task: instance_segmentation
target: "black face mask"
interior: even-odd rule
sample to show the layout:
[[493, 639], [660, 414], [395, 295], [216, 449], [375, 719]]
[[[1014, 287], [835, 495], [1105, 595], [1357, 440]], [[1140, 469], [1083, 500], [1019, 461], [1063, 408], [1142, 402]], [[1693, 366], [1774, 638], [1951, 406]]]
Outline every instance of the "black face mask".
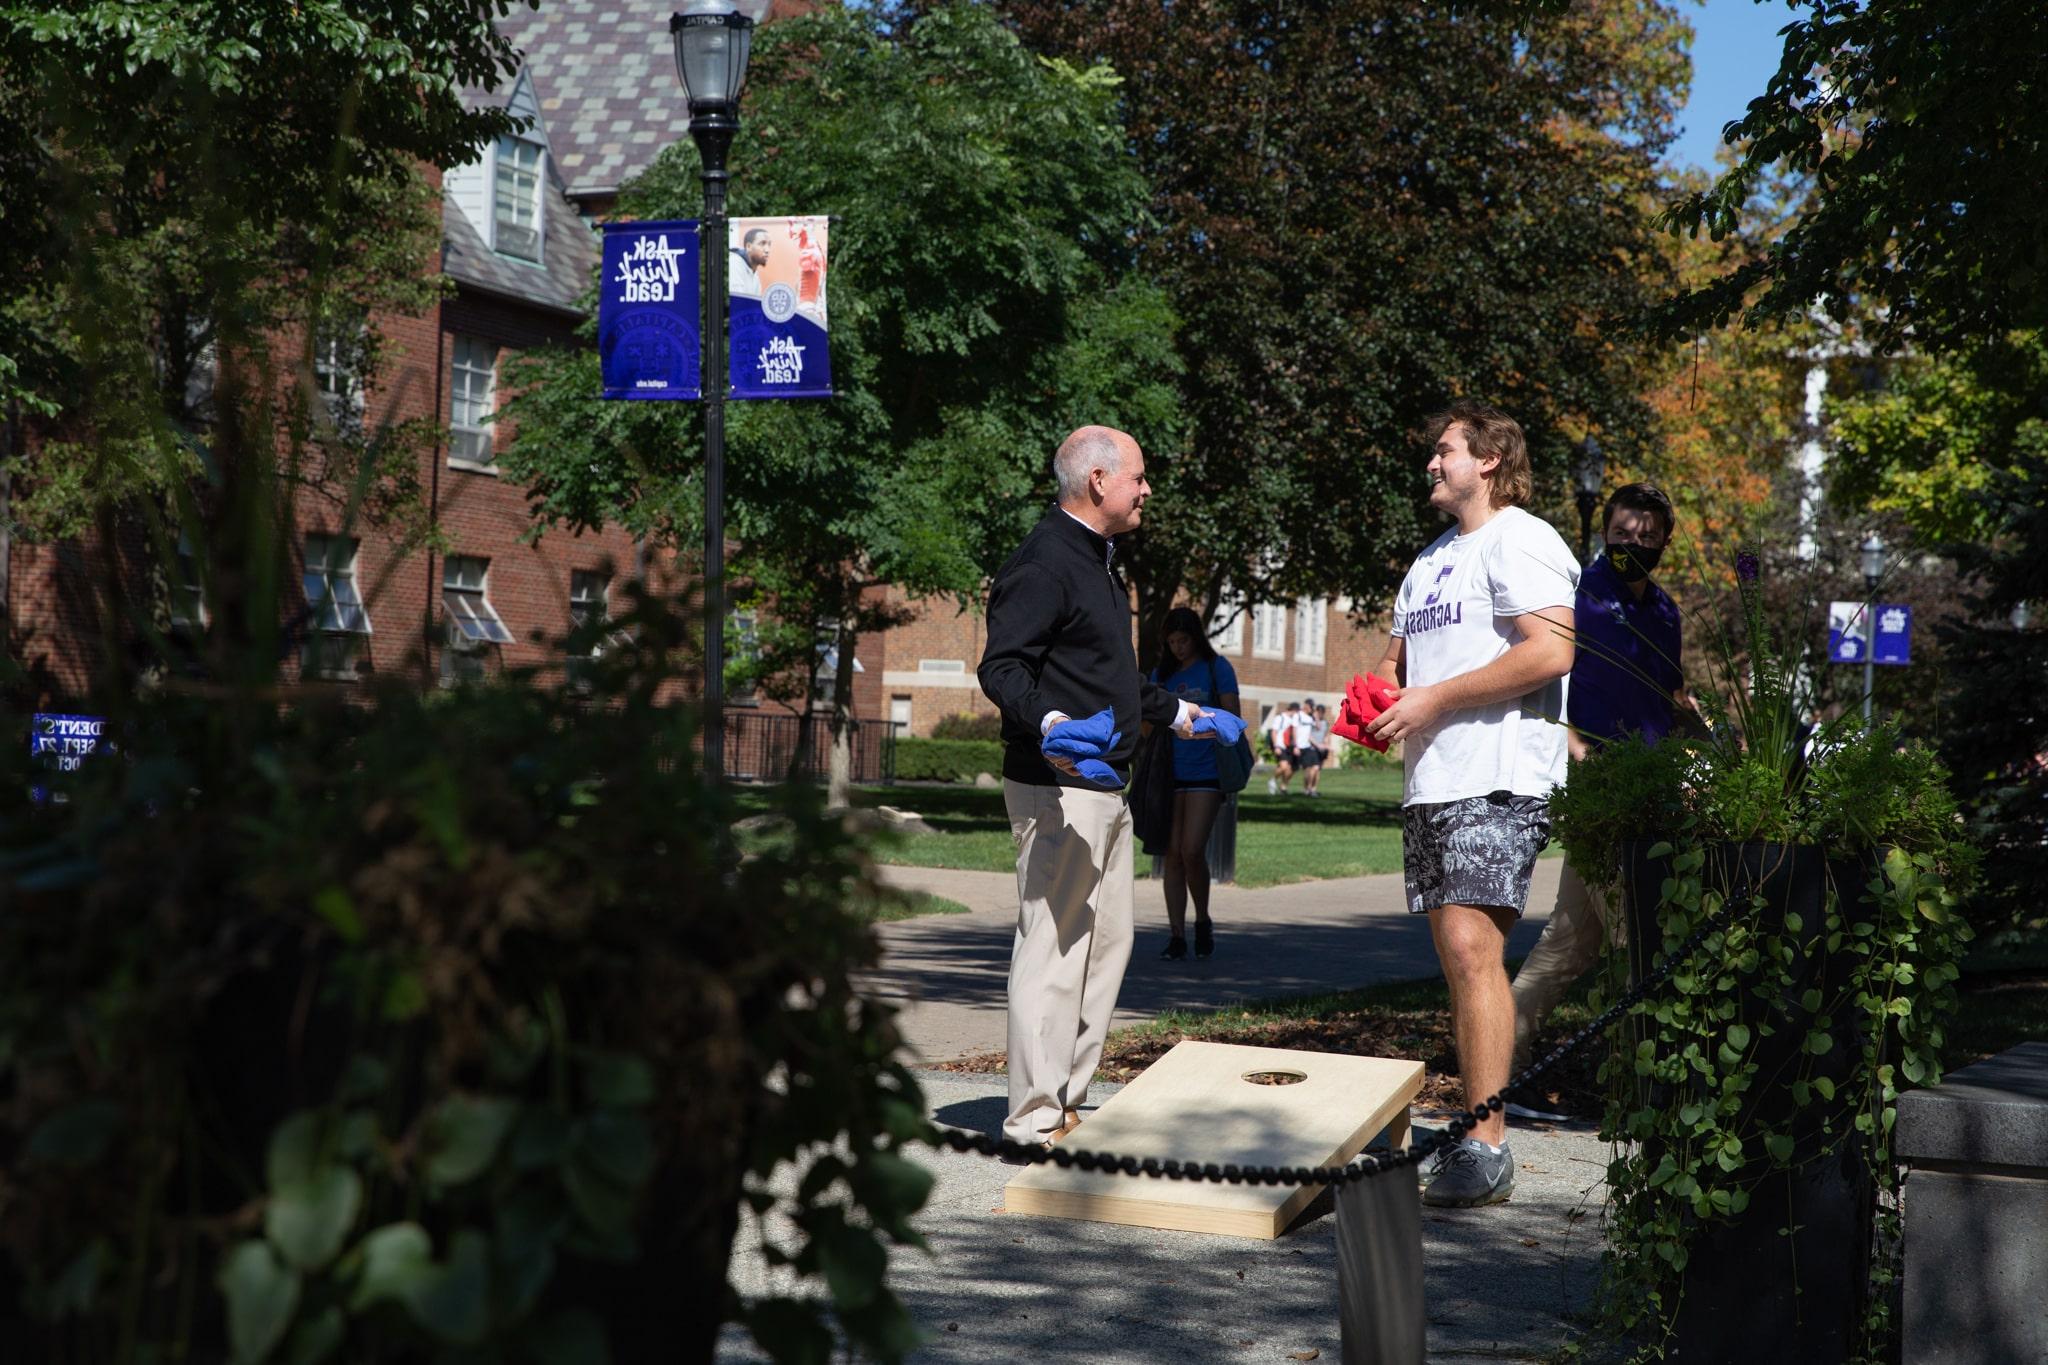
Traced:
[[1663, 548], [1623, 544], [1607, 546], [1607, 557], [1616, 574], [1626, 583], [1633, 584], [1647, 579], [1658, 564]]

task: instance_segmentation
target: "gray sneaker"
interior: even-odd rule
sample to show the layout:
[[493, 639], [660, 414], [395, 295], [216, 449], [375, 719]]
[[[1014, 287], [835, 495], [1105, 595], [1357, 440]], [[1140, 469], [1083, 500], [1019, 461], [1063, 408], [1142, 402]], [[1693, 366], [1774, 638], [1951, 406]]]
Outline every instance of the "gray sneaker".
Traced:
[[1473, 1207], [1502, 1202], [1509, 1198], [1514, 1184], [1514, 1161], [1509, 1147], [1504, 1143], [1497, 1154], [1476, 1139], [1467, 1138], [1443, 1154], [1437, 1163], [1435, 1175], [1422, 1193], [1422, 1202], [1435, 1207]]

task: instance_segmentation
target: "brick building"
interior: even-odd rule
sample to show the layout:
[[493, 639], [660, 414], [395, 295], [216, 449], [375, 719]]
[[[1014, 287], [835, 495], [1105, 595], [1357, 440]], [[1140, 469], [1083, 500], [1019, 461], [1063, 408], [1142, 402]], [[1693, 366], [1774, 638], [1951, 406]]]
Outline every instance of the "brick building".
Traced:
[[[666, 14], [597, 0], [563, 0], [538, 12], [516, 9], [498, 22], [523, 55], [524, 67], [498, 91], [465, 91], [470, 106], [502, 105], [529, 120], [524, 131], [481, 147], [468, 165], [423, 173], [443, 194], [440, 250], [420, 268], [450, 280], [453, 291], [423, 316], [376, 317], [383, 361], [375, 373], [349, 373], [350, 337], [316, 345], [315, 378], [335, 421], [371, 431], [424, 420], [437, 434], [420, 456], [426, 518], [447, 543], [446, 553], [411, 547], [394, 532], [345, 515], [341, 500], [309, 491], [297, 498], [291, 562], [299, 589], [281, 604], [302, 637], [286, 662], [286, 675], [349, 680], [402, 669], [429, 685], [507, 667], [562, 668], [562, 637], [649, 565], [630, 537], [616, 527], [585, 535], [551, 532], [535, 545], [523, 541], [532, 524], [523, 489], [499, 477], [494, 457], [509, 433], [496, 419], [498, 375], [511, 354], [542, 344], [573, 344], [599, 251], [593, 224], [609, 212], [620, 186], [687, 130], [687, 113], [673, 67]], [[82, 699], [105, 648], [136, 649], [141, 631], [109, 614], [101, 585], [111, 570], [132, 594], [152, 594], [174, 630], [203, 628], [209, 613], [189, 547], [204, 537], [182, 537], [175, 563], [160, 564], [139, 531], [108, 546], [90, 542], [28, 543], [15, 536], [0, 544], [0, 596], [9, 654], [23, 666], [20, 701], [49, 709]], [[210, 383], [202, 379], [187, 417], [203, 436]]]
[[[500, 477], [493, 457], [510, 433], [496, 415], [498, 376], [513, 353], [541, 344], [573, 344], [598, 251], [594, 225], [612, 212], [620, 187], [687, 131], [687, 113], [672, 64], [666, 11], [602, 0], [553, 0], [536, 11], [517, 7], [497, 22], [523, 55], [524, 67], [497, 91], [465, 91], [471, 106], [502, 105], [529, 121], [524, 131], [481, 148], [467, 165], [424, 173], [443, 193], [439, 255], [420, 266], [451, 281], [453, 292], [421, 317], [377, 317], [386, 359], [377, 374], [349, 375], [340, 343], [321, 348], [315, 373], [337, 418], [372, 428], [425, 419], [438, 433], [419, 459], [428, 519], [448, 543], [446, 554], [410, 547], [376, 526], [345, 524], [335, 500], [310, 495], [299, 500], [291, 567], [299, 585], [285, 607], [328, 631], [296, 648], [286, 672], [344, 680], [401, 671], [428, 686], [510, 666], [553, 672], [564, 663], [560, 639], [650, 565], [640, 548], [616, 527], [580, 536], [554, 530], [532, 545], [525, 491]], [[134, 646], [135, 630], [107, 625], [91, 580], [107, 559], [87, 544], [29, 544], [14, 538], [0, 555], [0, 590], [10, 654], [26, 665], [28, 703], [51, 709], [83, 698], [96, 652], [114, 635]], [[985, 632], [979, 612], [931, 598], [909, 624], [858, 643], [853, 706], [858, 719], [892, 722], [897, 734], [926, 735], [947, 714], [991, 712], [974, 679]], [[1341, 603], [1306, 602], [1233, 614], [1214, 637], [1240, 676], [1247, 715], [1304, 695], [1335, 702], [1348, 679], [1382, 657], [1385, 633], [1353, 629]], [[172, 623], [200, 624], [208, 613], [191, 563], [156, 564], [140, 538], [116, 548], [126, 573], [165, 598]], [[729, 699], [735, 716], [782, 711], [779, 705], [744, 696]], [[812, 0], [776, 0], [771, 19], [806, 11]], [[822, 702], [833, 659], [822, 656], [813, 702]], [[747, 622], [738, 620], [727, 638], [744, 639]]]
[[[1225, 612], [1210, 638], [1220, 657], [1228, 659], [1239, 678], [1244, 715], [1257, 719], [1285, 700], [1313, 699], [1336, 707], [1352, 675], [1372, 670], [1385, 655], [1388, 636], [1383, 624], [1361, 629], [1350, 622], [1348, 601], [1304, 599], [1292, 605], [1264, 605]], [[985, 640], [985, 620], [979, 611], [936, 597], [913, 603], [917, 618], [862, 646], [862, 659], [871, 677], [879, 670], [878, 700], [900, 735], [927, 737], [942, 718], [954, 714], [994, 715], [994, 707], [982, 696], [975, 675]]]

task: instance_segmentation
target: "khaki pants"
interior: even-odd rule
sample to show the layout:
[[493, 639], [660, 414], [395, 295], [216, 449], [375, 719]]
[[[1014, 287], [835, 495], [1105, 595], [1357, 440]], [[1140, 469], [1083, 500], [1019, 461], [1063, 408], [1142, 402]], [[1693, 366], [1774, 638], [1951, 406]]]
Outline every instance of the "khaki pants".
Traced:
[[1017, 1142], [1044, 1142], [1062, 1125], [1062, 1110], [1080, 1106], [1099, 1060], [1133, 944], [1131, 819], [1121, 794], [1006, 781], [1003, 794], [1018, 852], [1019, 913], [1008, 987], [1008, 1048], [1009, 1112], [1003, 1135]]
[[1606, 895], [1594, 888], [1567, 862], [1562, 869], [1555, 903], [1540, 940], [1522, 964], [1512, 984], [1515, 1012], [1513, 1071], [1518, 1073], [1529, 1063], [1533, 1039], [1543, 1021], [1581, 975], [1597, 961], [1609, 932], [1610, 921]]

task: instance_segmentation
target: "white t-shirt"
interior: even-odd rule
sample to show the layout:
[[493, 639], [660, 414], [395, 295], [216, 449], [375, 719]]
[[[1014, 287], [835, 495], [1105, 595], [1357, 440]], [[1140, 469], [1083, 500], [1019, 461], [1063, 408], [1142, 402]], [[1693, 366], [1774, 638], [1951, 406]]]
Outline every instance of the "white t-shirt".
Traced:
[[1291, 747], [1292, 743], [1290, 730], [1293, 720], [1293, 714], [1285, 705], [1276, 708], [1266, 716], [1261, 727], [1276, 750]]
[[[1410, 687], [1435, 684], [1490, 664], [1521, 638], [1513, 618], [1548, 608], [1572, 609], [1580, 568], [1562, 538], [1547, 522], [1519, 508], [1509, 506], [1471, 534], [1460, 536], [1454, 525], [1418, 556], [1396, 595], [1392, 635], [1404, 640], [1405, 681]], [[1559, 678], [1526, 696], [1447, 713], [1435, 725], [1404, 740], [1404, 805], [1444, 803], [1499, 792], [1543, 798], [1564, 780], [1566, 768], [1566, 678]]]

